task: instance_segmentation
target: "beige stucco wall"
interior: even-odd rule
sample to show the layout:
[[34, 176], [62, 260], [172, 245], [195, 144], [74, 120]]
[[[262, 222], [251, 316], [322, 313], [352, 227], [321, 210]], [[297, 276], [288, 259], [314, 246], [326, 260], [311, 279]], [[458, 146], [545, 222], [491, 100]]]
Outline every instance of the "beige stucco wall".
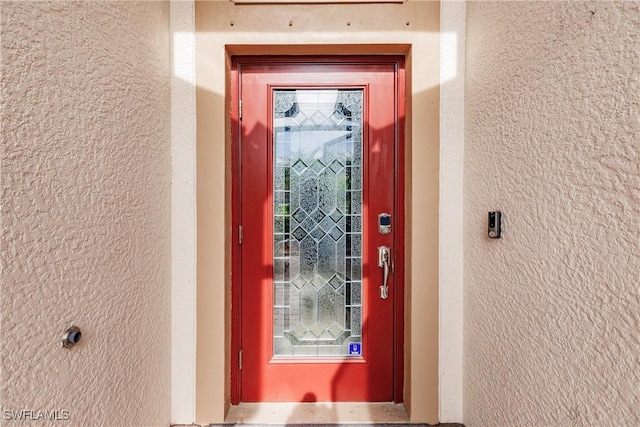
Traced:
[[[196, 422], [222, 422], [229, 400], [230, 266], [230, 193], [230, 164], [228, 136], [225, 132], [228, 54], [232, 53], [255, 54], [265, 53], [332, 54], [382, 53], [407, 54], [409, 67], [408, 85], [410, 94], [407, 151], [407, 229], [407, 291], [405, 399], [413, 421], [438, 422], [438, 220], [426, 221], [423, 212], [438, 213], [439, 131], [439, 3], [414, 1], [402, 4], [302, 5], [236, 5], [226, 1], [196, 2], [197, 150], [198, 261], [197, 284]], [[266, 49], [258, 45], [273, 46]]]
[[[640, 8], [639, 2], [482, 2], [467, 3], [467, 55], [465, 175], [465, 420], [466, 426], [509, 425], [640, 425], [640, 295], [639, 291], [640, 253]], [[486, 238], [487, 210], [503, 211], [505, 234], [501, 240]]]
[[[68, 411], [69, 421], [28, 422], [23, 425], [121, 425], [134, 426], [168, 425], [170, 421], [170, 122], [168, 2], [4, 2], [0, 2], [2, 49], [2, 131], [0, 151], [2, 200], [0, 257], [2, 268], [0, 304], [1, 322], [0, 424], [21, 425], [7, 418], [5, 410]], [[74, 323], [84, 331], [81, 343], [71, 350], [61, 348], [61, 332]]]

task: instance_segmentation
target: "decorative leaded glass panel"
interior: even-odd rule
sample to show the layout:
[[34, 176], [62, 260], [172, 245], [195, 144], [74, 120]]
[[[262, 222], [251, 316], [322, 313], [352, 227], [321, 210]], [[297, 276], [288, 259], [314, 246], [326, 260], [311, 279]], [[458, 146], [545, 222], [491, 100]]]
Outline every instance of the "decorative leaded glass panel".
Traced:
[[274, 356], [346, 356], [353, 353], [349, 344], [362, 342], [362, 268], [362, 151], [363, 91], [359, 89], [278, 89], [273, 92], [274, 154]]

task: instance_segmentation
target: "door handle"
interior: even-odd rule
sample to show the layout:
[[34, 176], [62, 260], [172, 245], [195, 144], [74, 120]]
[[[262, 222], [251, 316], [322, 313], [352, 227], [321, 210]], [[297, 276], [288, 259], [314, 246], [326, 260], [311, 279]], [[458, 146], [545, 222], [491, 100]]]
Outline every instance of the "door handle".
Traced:
[[389, 274], [390, 266], [390, 248], [386, 246], [378, 246], [378, 263], [379, 267], [383, 269], [383, 279], [382, 284], [380, 287], [380, 299], [388, 299], [389, 289], [387, 283]]

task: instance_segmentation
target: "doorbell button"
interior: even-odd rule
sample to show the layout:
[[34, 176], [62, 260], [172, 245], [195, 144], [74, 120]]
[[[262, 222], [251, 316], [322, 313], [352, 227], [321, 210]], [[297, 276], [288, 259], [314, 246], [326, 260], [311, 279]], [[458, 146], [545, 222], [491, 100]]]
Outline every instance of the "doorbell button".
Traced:
[[502, 229], [502, 216], [500, 211], [492, 211], [488, 213], [488, 236], [491, 238], [500, 238], [502, 232], [501, 227]]

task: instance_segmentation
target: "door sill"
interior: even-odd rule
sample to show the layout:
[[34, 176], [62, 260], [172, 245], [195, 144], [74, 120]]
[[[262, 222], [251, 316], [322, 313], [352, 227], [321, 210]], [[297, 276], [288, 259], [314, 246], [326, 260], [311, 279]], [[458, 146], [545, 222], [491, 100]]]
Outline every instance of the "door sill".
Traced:
[[321, 402], [307, 403], [293, 402], [291, 403], [247, 403], [231, 406], [224, 422], [226, 424], [335, 424], [409, 423], [409, 417], [403, 404], [387, 403], [343, 403]]

